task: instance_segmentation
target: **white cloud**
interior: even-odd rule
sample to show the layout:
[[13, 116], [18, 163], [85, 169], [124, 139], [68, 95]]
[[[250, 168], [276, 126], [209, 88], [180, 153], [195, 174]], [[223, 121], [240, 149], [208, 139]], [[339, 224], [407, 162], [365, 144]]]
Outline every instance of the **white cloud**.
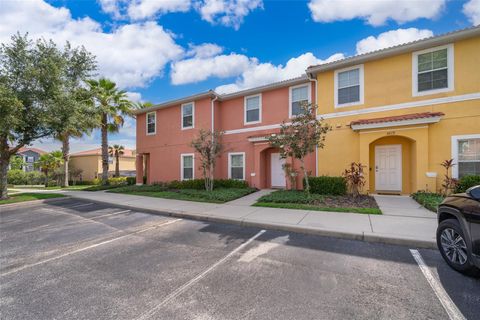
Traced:
[[228, 55], [220, 55], [213, 57], [206, 58], [196, 57], [189, 59], [179, 61], [172, 64], [171, 79], [173, 84], [177, 85], [197, 82], [205, 80], [210, 77], [226, 78], [239, 75], [251, 65], [255, 61], [243, 55], [233, 53]]
[[190, 45], [190, 49], [187, 53], [187, 56], [194, 56], [200, 58], [206, 58], [214, 56], [219, 54], [223, 52], [223, 48], [215, 44], [211, 43], [202, 43], [204, 44], [196, 45]]
[[385, 24], [388, 19], [392, 19], [398, 23], [403, 23], [421, 18], [431, 19], [437, 17], [445, 7], [446, 0], [384, 0], [380, 1], [372, 0], [310, 0], [308, 6], [311, 12], [313, 20], [317, 22], [330, 22], [342, 20], [350, 20], [358, 18], [365, 20], [369, 25], [377, 26]]
[[237, 30], [238, 30], [244, 19], [250, 12], [258, 8], [263, 8], [263, 0], [202, 0], [195, 4], [202, 18], [202, 19], [212, 24], [220, 24], [226, 26], [232, 27]]
[[164, 14], [170, 12], [185, 12], [189, 10], [191, 5], [191, 0], [166, 0], [161, 1], [157, 0], [135, 0], [131, 1], [128, 7], [128, 13], [129, 17], [136, 20], [139, 19], [143, 19], [152, 17], [158, 14]]
[[113, 79], [121, 87], [139, 87], [144, 86], [154, 78], [162, 74], [165, 65], [183, 54], [183, 49], [175, 43], [173, 35], [154, 22], [123, 25], [109, 32], [104, 32], [100, 24], [88, 17], [80, 19], [73, 19], [68, 8], [56, 8], [41, 0], [32, 0], [30, 1], [7, 1], [2, 3], [2, 10], [0, 10], [0, 20], [2, 24], [0, 31], [0, 42], [8, 42], [10, 37], [18, 31], [22, 33], [29, 32], [30, 37], [35, 38], [40, 37], [51, 38], [62, 46], [68, 39], [74, 46], [83, 45], [96, 56], [99, 67], [99, 74]]
[[471, 0], [469, 1], [463, 5], [463, 13], [469, 18], [470, 22], [474, 25], [479, 25], [480, 23], [480, 0]]
[[385, 48], [391, 47], [397, 45], [406, 43], [425, 38], [432, 37], [434, 33], [430, 30], [426, 29], [409, 28], [407, 29], [400, 29], [388, 31], [380, 34], [376, 37], [370, 36], [357, 42], [356, 46], [356, 50], [357, 54], [361, 54]]
[[126, 93], [129, 100], [133, 102], [138, 102], [142, 101], [142, 98], [141, 93], [137, 92], [135, 92], [127, 91]]
[[297, 77], [303, 75], [306, 69], [310, 66], [330, 62], [344, 58], [344, 54], [337, 53], [324, 60], [315, 57], [312, 53], [308, 52], [290, 60], [284, 65], [276, 65], [269, 63], [258, 63], [257, 60], [251, 60], [252, 63], [249, 66], [240, 76], [235, 83], [219, 86], [215, 90], [220, 93], [228, 93], [242, 90]]
[[98, 0], [102, 9], [105, 13], [111, 14], [114, 18], [119, 19], [123, 16], [122, 15], [120, 11], [120, 4], [126, 0]]

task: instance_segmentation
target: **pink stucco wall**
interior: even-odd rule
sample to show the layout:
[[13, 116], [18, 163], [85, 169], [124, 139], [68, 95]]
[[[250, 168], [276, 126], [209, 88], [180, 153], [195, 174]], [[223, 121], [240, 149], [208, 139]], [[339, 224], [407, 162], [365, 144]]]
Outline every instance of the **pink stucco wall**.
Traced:
[[[215, 102], [215, 130], [225, 131], [223, 138], [224, 151], [217, 161], [216, 178], [228, 178], [228, 152], [245, 152], [245, 178], [251, 186], [261, 188], [270, 187], [270, 175], [269, 154], [276, 151], [268, 147], [268, 142], [261, 142], [253, 143], [248, 141], [248, 137], [267, 135], [278, 131], [280, 129], [254, 130], [255, 127], [260, 127], [280, 124], [283, 120], [288, 121], [289, 113], [289, 87], [284, 87], [262, 92], [262, 112], [261, 123], [250, 125], [244, 125], [244, 96], [227, 100]], [[147, 182], [180, 180], [181, 174], [181, 165], [180, 158], [182, 153], [193, 153], [193, 149], [189, 145], [201, 128], [208, 130], [211, 126], [211, 97], [195, 101], [194, 119], [194, 129], [181, 130], [181, 108], [180, 104], [156, 110], [156, 135], [146, 135], [146, 114], [137, 114], [137, 153], [148, 155]], [[311, 154], [306, 160], [308, 170], [315, 176], [315, 154]], [[198, 159], [195, 163], [195, 178], [201, 178], [201, 172]], [[253, 128], [247, 132], [234, 133], [228, 131], [233, 130], [244, 129]], [[314, 102], [314, 86], [310, 85], [312, 100]], [[297, 186], [301, 186], [301, 176], [299, 176]], [[260, 159], [255, 166], [255, 157]], [[258, 153], [260, 149], [265, 149], [262, 153]], [[255, 172], [255, 177], [250, 176]]]

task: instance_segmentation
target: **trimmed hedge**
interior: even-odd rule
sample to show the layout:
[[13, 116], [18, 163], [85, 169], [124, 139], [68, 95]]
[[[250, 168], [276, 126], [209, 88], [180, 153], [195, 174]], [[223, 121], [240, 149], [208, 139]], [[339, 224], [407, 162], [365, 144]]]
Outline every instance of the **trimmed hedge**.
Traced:
[[460, 178], [457, 186], [455, 190], [455, 193], [464, 193], [469, 188], [478, 185], [480, 185], [480, 175], [468, 175], [461, 178]]
[[[317, 177], [309, 177], [308, 179], [310, 186], [310, 192], [312, 193], [326, 195], [345, 195], [347, 192], [347, 185], [345, 179], [342, 177], [321, 176]], [[304, 189], [305, 187], [305, 179], [303, 182]]]
[[11, 185], [39, 185], [44, 184], [45, 180], [45, 175], [38, 171], [25, 172], [22, 170], [9, 170], [7, 174], [7, 183]]
[[[184, 189], [205, 190], [205, 184], [204, 179], [194, 179], [190, 180], [177, 181], [177, 180], [166, 183], [158, 182], [153, 184], [158, 185], [165, 185], [169, 189], [176, 189], [180, 190]], [[220, 179], [214, 181], [214, 189], [221, 188], [227, 189], [232, 188], [240, 189], [249, 187], [247, 182], [242, 180], [226, 179]]]

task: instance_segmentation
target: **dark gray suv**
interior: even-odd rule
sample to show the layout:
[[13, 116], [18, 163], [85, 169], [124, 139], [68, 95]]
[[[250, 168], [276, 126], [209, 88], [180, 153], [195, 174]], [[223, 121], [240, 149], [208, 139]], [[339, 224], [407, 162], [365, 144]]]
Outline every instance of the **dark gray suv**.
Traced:
[[451, 195], [445, 199], [439, 206], [438, 211], [437, 245], [445, 261], [454, 269], [465, 274], [478, 276], [480, 273], [480, 185], [469, 189], [464, 193]]

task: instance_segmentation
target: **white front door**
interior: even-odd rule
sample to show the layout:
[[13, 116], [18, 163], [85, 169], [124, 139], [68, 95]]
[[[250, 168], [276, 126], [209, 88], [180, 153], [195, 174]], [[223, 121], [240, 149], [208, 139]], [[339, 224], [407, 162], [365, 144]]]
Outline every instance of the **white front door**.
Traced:
[[401, 145], [384, 145], [384, 146], [375, 146], [375, 189], [378, 191], [402, 191], [402, 152]]
[[285, 159], [281, 159], [279, 153], [272, 153], [271, 156], [271, 186], [274, 187], [280, 187], [282, 188], [286, 187], [286, 181], [283, 168], [282, 167], [285, 162]]

